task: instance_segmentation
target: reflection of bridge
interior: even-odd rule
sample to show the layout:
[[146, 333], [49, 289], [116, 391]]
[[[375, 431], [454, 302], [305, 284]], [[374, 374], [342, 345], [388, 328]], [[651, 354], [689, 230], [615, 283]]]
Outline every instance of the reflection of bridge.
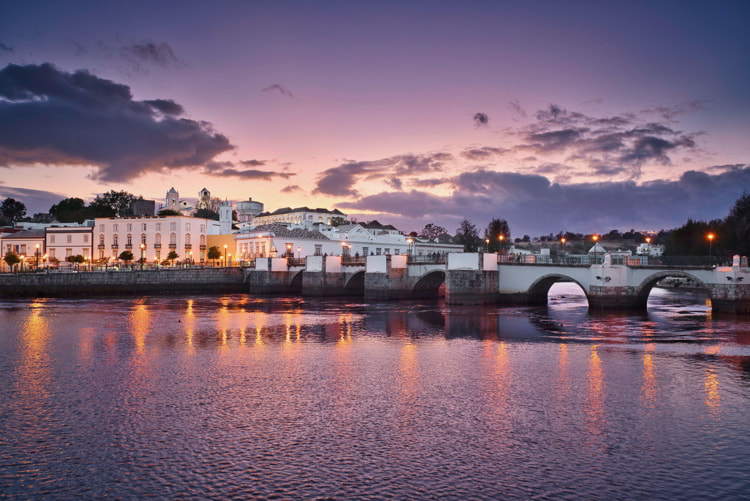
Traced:
[[555, 282], [576, 282], [584, 292], [592, 309], [645, 309], [649, 293], [658, 282], [667, 277], [681, 277], [691, 279], [709, 293], [715, 311], [750, 313], [750, 268], [740, 266], [740, 258], [736, 258], [732, 267], [678, 267], [613, 264], [609, 256], [605, 256], [602, 264], [578, 265], [511, 263], [498, 263], [496, 254], [449, 253], [447, 262], [407, 262], [407, 256], [368, 256], [365, 263], [358, 261], [347, 262], [339, 256], [309, 256], [304, 266], [290, 266], [284, 258], [257, 259], [256, 268], [245, 272], [251, 294], [300, 292], [305, 295], [362, 295], [371, 299], [395, 299], [437, 296], [443, 288], [448, 304], [474, 304], [489, 303], [512, 304], [546, 304], [548, 290]]

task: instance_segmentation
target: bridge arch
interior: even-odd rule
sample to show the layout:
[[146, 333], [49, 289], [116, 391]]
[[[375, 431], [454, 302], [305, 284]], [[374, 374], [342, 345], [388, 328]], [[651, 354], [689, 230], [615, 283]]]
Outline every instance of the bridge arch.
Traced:
[[412, 295], [415, 297], [438, 297], [440, 294], [440, 287], [444, 284], [446, 275], [444, 270], [433, 270], [426, 273], [419, 278], [412, 289]]
[[356, 295], [364, 295], [365, 283], [365, 271], [363, 270], [357, 272], [353, 274], [346, 280], [344, 288], [347, 294]]
[[584, 286], [578, 281], [567, 275], [556, 273], [541, 276], [531, 284], [527, 292], [527, 301], [529, 305], [546, 305], [548, 301], [548, 293], [553, 284], [560, 282], [571, 282], [576, 284], [581, 288], [588, 302], [588, 292]]
[[655, 287], [658, 282], [666, 278], [687, 278], [692, 280], [697, 283], [699, 288], [704, 289], [711, 297], [711, 288], [704, 283], [701, 279], [690, 273], [676, 270], [674, 271], [662, 271], [654, 273], [645, 279], [636, 287], [635, 292], [637, 305], [645, 309], [647, 306], [648, 298], [653, 287]]

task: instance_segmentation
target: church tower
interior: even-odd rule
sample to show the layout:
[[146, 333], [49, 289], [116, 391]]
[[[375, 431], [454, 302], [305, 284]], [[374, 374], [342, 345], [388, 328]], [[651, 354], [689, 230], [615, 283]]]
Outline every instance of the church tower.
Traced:
[[220, 234], [231, 234], [232, 228], [232, 207], [230, 203], [226, 200], [221, 203], [220, 210]]
[[164, 208], [166, 209], [178, 211], [180, 210], [179, 201], [179, 194], [173, 186], [166, 194], [166, 205]]
[[198, 198], [197, 209], [210, 209], [210, 193], [205, 187], [198, 193]]

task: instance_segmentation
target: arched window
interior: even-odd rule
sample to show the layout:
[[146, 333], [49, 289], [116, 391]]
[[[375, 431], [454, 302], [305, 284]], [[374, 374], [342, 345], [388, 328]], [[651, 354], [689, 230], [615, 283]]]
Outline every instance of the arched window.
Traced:
[[205, 235], [200, 235], [200, 245], [205, 245]]
[[113, 245], [116, 246], [118, 245], [118, 234], [114, 234], [113, 237]]
[[132, 246], [132, 236], [133, 235], [129, 234], [127, 236], [127, 246]]
[[156, 244], [160, 244], [161, 242], [161, 234], [159, 233], [158, 232], [155, 236], [155, 242]]
[[146, 235], [145, 233], [141, 235], [141, 242], [142, 244], [146, 244]]
[[103, 234], [100, 234], [99, 240], [99, 244], [102, 245], [104, 245], [105, 238]]
[[191, 235], [190, 233], [186, 233], [185, 236], [185, 244], [190, 244], [191, 242]]
[[170, 236], [170, 244], [176, 244], [176, 242], [177, 238], [176, 233], [171, 233]]

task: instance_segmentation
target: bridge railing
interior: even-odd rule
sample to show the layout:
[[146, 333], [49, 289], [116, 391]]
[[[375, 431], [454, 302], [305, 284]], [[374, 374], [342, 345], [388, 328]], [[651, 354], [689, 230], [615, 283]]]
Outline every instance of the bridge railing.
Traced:
[[287, 264], [289, 267], [298, 266], [305, 266], [306, 264], [306, 258], [301, 258], [287, 257]]
[[342, 256], [341, 261], [341, 265], [355, 266], [359, 265], [364, 266], [366, 263], [366, 256]]
[[447, 255], [443, 254], [424, 254], [422, 255], [409, 255], [407, 259], [407, 264], [412, 264], [416, 265], [423, 264], [447, 264]]
[[[731, 262], [721, 256], [666, 256], [654, 257], [634, 255], [610, 255], [612, 265], [667, 267], [695, 267], [718, 266], [730, 266]], [[605, 254], [579, 255], [568, 254], [546, 255], [505, 255], [499, 254], [497, 262], [502, 264], [513, 263], [547, 265], [583, 265], [604, 264]]]

